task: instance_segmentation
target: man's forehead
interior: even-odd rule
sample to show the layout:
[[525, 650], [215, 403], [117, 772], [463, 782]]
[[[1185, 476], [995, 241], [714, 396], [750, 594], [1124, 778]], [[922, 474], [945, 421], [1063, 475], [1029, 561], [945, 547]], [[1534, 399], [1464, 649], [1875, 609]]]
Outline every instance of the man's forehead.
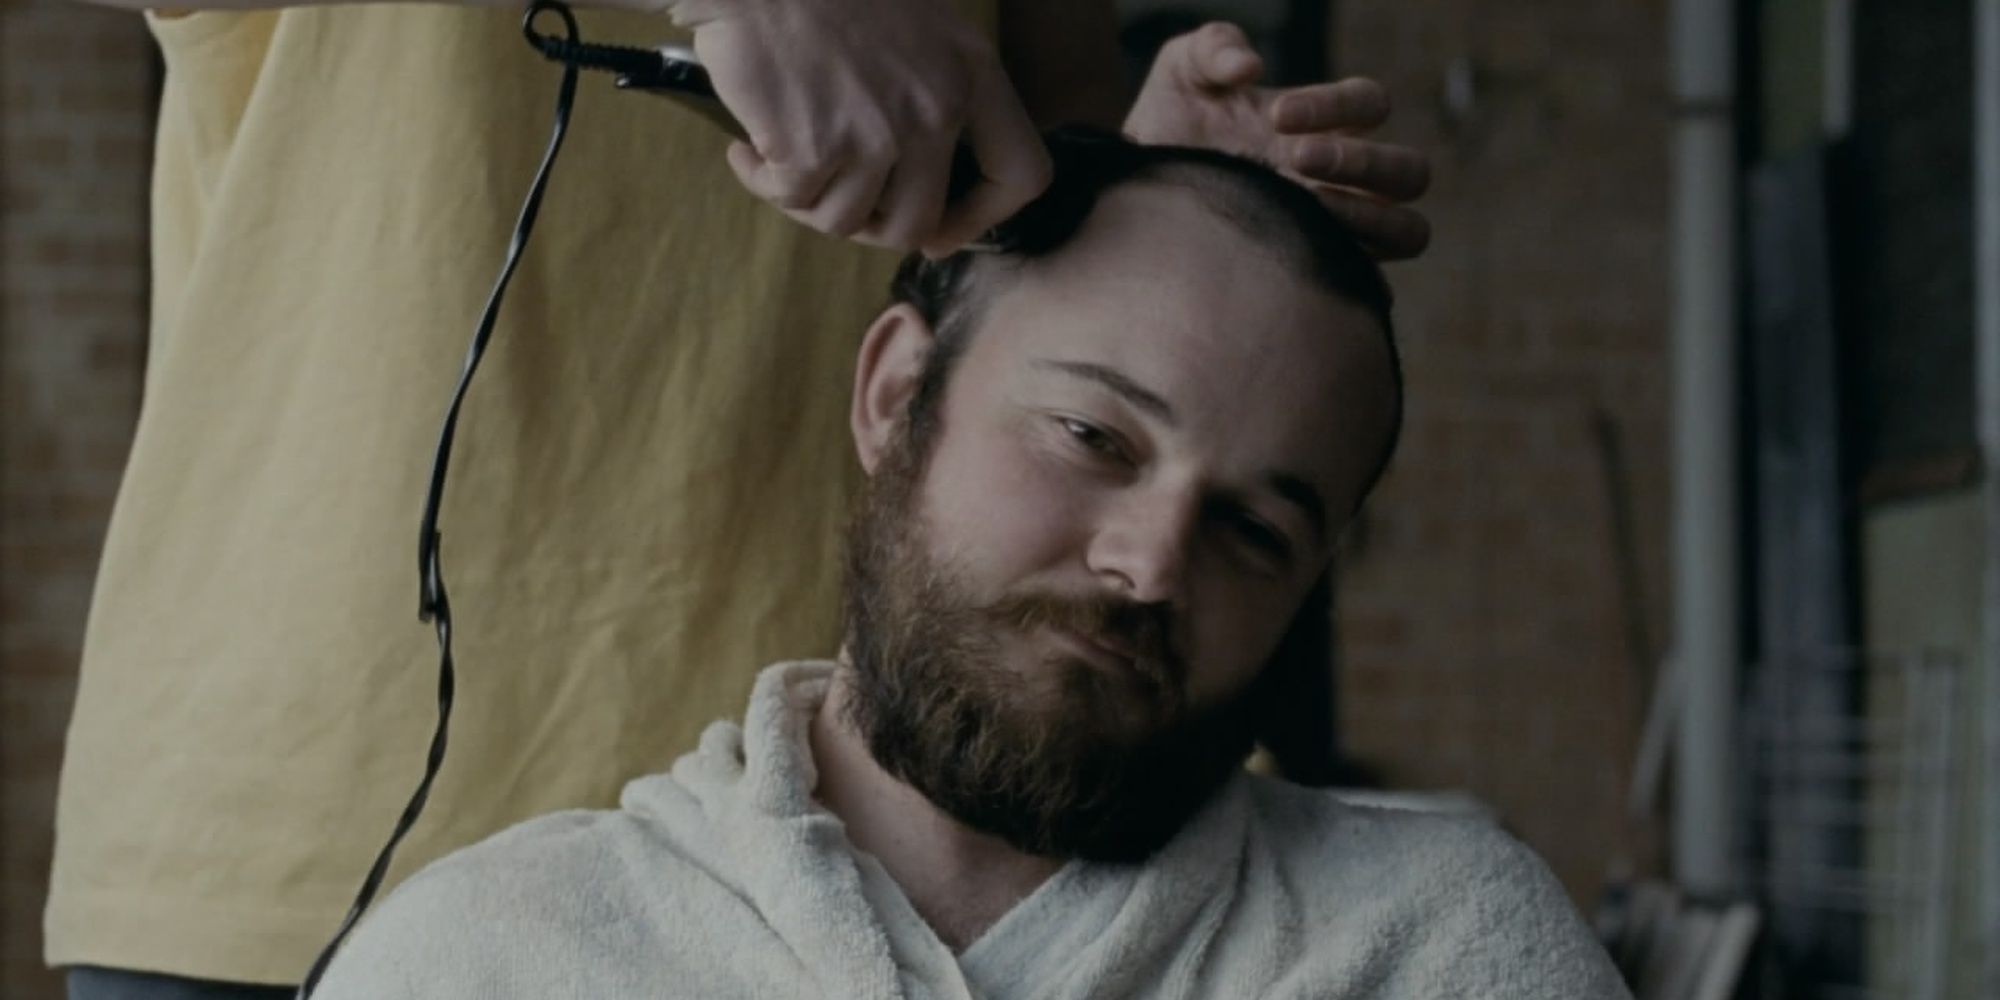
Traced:
[[[1276, 252], [1220, 212], [1216, 195], [1201, 188], [1169, 181], [1141, 180], [1117, 185], [1102, 193], [1076, 233], [1062, 247], [1023, 266], [1023, 273], [1058, 280], [1102, 272], [1103, 265], [1135, 258], [1199, 259], [1205, 256], [1236, 256], [1246, 252], [1273, 258]], [[1273, 282], [1298, 276], [1272, 274]]]
[[[1170, 183], [1131, 183], [1107, 191], [1072, 240], [1046, 256], [1003, 265], [1004, 271], [981, 276], [987, 287], [987, 310], [995, 319], [1016, 321], [1015, 336], [1038, 329], [1088, 327], [1095, 337], [1140, 332], [1158, 346], [1182, 338], [1216, 338], [1244, 328], [1254, 335], [1306, 301], [1322, 305], [1332, 300], [1266, 241], [1254, 239], [1216, 213], [1198, 193]], [[1214, 345], [1224, 353], [1257, 351], [1257, 344], [1232, 337]]]
[[[1218, 472], [1226, 470], [1247, 482], [1270, 483], [1279, 472], [1288, 483], [1307, 482], [1323, 495], [1330, 523], [1343, 516], [1385, 433], [1393, 398], [1381, 332], [1368, 312], [1317, 288], [1304, 288], [1287, 276], [1274, 283], [1269, 265], [1232, 274], [1150, 274], [1142, 267], [1110, 268], [1107, 282], [1073, 270], [997, 291], [966, 361], [967, 373], [1007, 394], [1019, 388], [1034, 402], [1098, 398], [1143, 419], [1167, 443], [1181, 442]], [[1204, 300], [1206, 292], [1231, 295], [1230, 304]]]
[[992, 346], [1019, 358], [1059, 351], [1136, 376], [1145, 372], [1170, 398], [1210, 388], [1226, 394], [1272, 388], [1269, 383], [1313, 380], [1316, 391], [1326, 391], [1343, 366], [1342, 340], [1382, 338], [1374, 317], [1310, 279], [1303, 264], [1220, 216], [1200, 193], [1172, 183], [1133, 183], [1108, 191], [1075, 238], [1058, 251], [990, 275], [980, 312]]

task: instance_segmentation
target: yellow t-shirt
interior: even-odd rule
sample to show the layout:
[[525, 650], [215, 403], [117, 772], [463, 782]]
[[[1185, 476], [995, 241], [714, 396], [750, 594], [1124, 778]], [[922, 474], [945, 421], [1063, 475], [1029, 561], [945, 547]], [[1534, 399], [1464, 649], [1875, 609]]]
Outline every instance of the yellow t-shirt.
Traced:
[[[433, 6], [353, 6], [194, 15], [154, 22], [167, 61], [154, 180], [152, 336], [142, 412], [98, 580], [61, 786], [46, 958], [252, 982], [296, 982], [337, 922], [419, 776], [434, 718], [436, 657], [432, 631], [417, 620], [416, 530], [439, 419], [547, 136], [559, 70], [524, 45], [516, 12]], [[581, 86], [571, 130], [491, 349], [466, 403], [441, 524], [460, 676], [450, 751], [425, 816], [401, 850], [391, 879], [525, 817], [563, 807], [610, 805], [625, 779], [667, 766], [710, 720], [737, 715], [760, 664], [829, 652], [837, 639], [838, 536], [856, 473], [844, 421], [855, 346], [884, 292], [894, 257], [808, 232], [742, 191], [726, 167], [721, 133], [670, 100], [622, 93], [594, 73]], [[644, 46], [679, 40], [664, 17], [580, 12], [586, 38]]]

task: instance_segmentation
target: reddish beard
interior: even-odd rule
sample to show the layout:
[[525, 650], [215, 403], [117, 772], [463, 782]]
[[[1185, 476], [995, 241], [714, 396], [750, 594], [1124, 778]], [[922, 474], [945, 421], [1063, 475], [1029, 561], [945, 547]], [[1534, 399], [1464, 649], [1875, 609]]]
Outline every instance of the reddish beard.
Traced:
[[[879, 466], [849, 531], [845, 589], [847, 641], [854, 668], [846, 722], [861, 735], [878, 763], [953, 817], [1030, 854], [1122, 862], [1139, 862], [1163, 845], [1240, 766], [1252, 743], [1248, 697], [1203, 710], [1186, 703], [1186, 667], [1174, 648], [1171, 612], [1102, 595], [1081, 597], [1026, 591], [983, 602], [934, 552], [918, 503], [927, 457], [905, 436]], [[1046, 629], [1063, 630], [1119, 651], [1122, 670], [1056, 654], [1023, 669], [1003, 662], [1007, 637], [1024, 647]]]

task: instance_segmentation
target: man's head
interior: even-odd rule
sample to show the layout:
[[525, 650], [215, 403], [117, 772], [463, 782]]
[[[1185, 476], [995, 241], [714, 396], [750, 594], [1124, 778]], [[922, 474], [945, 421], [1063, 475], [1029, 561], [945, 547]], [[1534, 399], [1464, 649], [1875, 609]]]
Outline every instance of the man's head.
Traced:
[[849, 538], [846, 614], [853, 675], [852, 720], [879, 763], [958, 819], [1035, 854], [1137, 861], [1162, 844], [1241, 762], [1251, 743], [1259, 684], [1286, 638], [1318, 609], [1336, 533], [1382, 472], [1400, 424], [1400, 383], [1389, 323], [1389, 291], [1374, 263], [1308, 192], [1258, 165], [1211, 152], [1136, 146], [1106, 136], [1052, 136], [1056, 175], [1049, 192], [995, 234], [1002, 251], [904, 262], [891, 305], [868, 330], [859, 361], [851, 422], [870, 488]]

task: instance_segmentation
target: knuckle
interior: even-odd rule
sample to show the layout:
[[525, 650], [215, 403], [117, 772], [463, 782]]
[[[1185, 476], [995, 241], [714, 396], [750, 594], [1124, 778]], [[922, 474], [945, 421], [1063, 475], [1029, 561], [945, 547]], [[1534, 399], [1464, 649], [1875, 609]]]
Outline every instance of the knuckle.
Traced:
[[854, 132], [846, 148], [843, 166], [877, 170], [885, 169], [896, 161], [902, 153], [903, 139], [895, 123], [887, 114], [872, 116]]
[[803, 184], [810, 178], [822, 175], [832, 167], [835, 159], [831, 152], [823, 147], [815, 146], [795, 151], [793, 155], [772, 161], [782, 172], [789, 183]]
[[1347, 166], [1347, 150], [1344, 142], [1333, 138], [1313, 136], [1300, 139], [1300, 161], [1303, 167], [1331, 176], [1342, 174]]
[[862, 230], [867, 220], [866, 210], [844, 205], [818, 214], [822, 224], [817, 227], [830, 234], [844, 238], [851, 237]]
[[774, 134], [763, 128], [751, 132], [751, 145], [761, 159], [770, 164], [784, 164], [795, 160], [800, 156], [801, 152], [795, 139], [789, 133], [779, 132]]
[[906, 225], [885, 224], [874, 228], [869, 233], [873, 245], [901, 252], [908, 252], [917, 248], [919, 241], [915, 233]]
[[810, 204], [815, 190], [809, 175], [781, 168], [773, 172], [765, 193], [766, 198], [782, 208], [803, 208]]
[[1243, 41], [1245, 37], [1241, 29], [1236, 25], [1227, 21], [1216, 20], [1208, 22], [1198, 29], [1197, 35], [1207, 44], [1220, 45]]
[[880, 225], [864, 225], [845, 235], [845, 238], [864, 245], [881, 248], [889, 248], [887, 243], [882, 240]]
[[1299, 169], [1312, 169], [1318, 166], [1322, 158], [1319, 153], [1319, 143], [1315, 135], [1297, 135], [1286, 140], [1284, 154], [1290, 163]]
[[913, 96], [909, 116], [918, 131], [928, 137], [955, 131], [967, 117], [971, 102], [971, 87], [964, 74], [960, 72], [942, 86], [921, 91]]
[[1353, 76], [1341, 81], [1342, 88], [1358, 100], [1365, 100], [1373, 104], [1386, 105], [1388, 98], [1386, 88], [1374, 78], [1365, 76]]
[[879, 245], [905, 251], [912, 249], [919, 243], [926, 227], [924, 213], [915, 205], [906, 204], [873, 217], [866, 231]]
[[1359, 198], [1342, 193], [1337, 193], [1332, 196], [1322, 199], [1338, 220], [1356, 236], [1371, 239], [1380, 238], [1380, 218], [1371, 214], [1369, 205]]
[[1051, 158], [1044, 153], [1024, 163], [1021, 169], [1021, 175], [1018, 179], [1023, 187], [1031, 187], [1038, 192], [1050, 184], [1054, 176], [1054, 166]]
[[938, 204], [926, 206], [921, 210], [908, 213], [893, 221], [890, 234], [894, 237], [900, 247], [910, 250], [916, 249], [935, 236], [943, 224], [943, 205]]
[[1381, 162], [1375, 151], [1363, 143], [1349, 143], [1335, 146], [1331, 158], [1346, 175], [1358, 179], [1376, 179], [1380, 172]]
[[857, 159], [869, 167], [885, 172], [902, 159], [906, 151], [906, 144], [893, 134], [884, 134], [875, 138], [864, 145]]
[[1351, 78], [1341, 82], [1330, 95], [1333, 106], [1337, 109], [1340, 119], [1358, 129], [1371, 130], [1387, 119], [1389, 110], [1386, 92], [1372, 80], [1365, 78]]
[[1172, 37], [1161, 45], [1155, 65], [1183, 60], [1190, 54], [1190, 50], [1197, 44], [1197, 40], [1205, 37], [1205, 28]]
[[784, 163], [786, 167], [805, 177], [823, 177], [836, 170], [845, 158], [848, 137], [832, 128], [817, 127], [793, 137], [792, 154]]

